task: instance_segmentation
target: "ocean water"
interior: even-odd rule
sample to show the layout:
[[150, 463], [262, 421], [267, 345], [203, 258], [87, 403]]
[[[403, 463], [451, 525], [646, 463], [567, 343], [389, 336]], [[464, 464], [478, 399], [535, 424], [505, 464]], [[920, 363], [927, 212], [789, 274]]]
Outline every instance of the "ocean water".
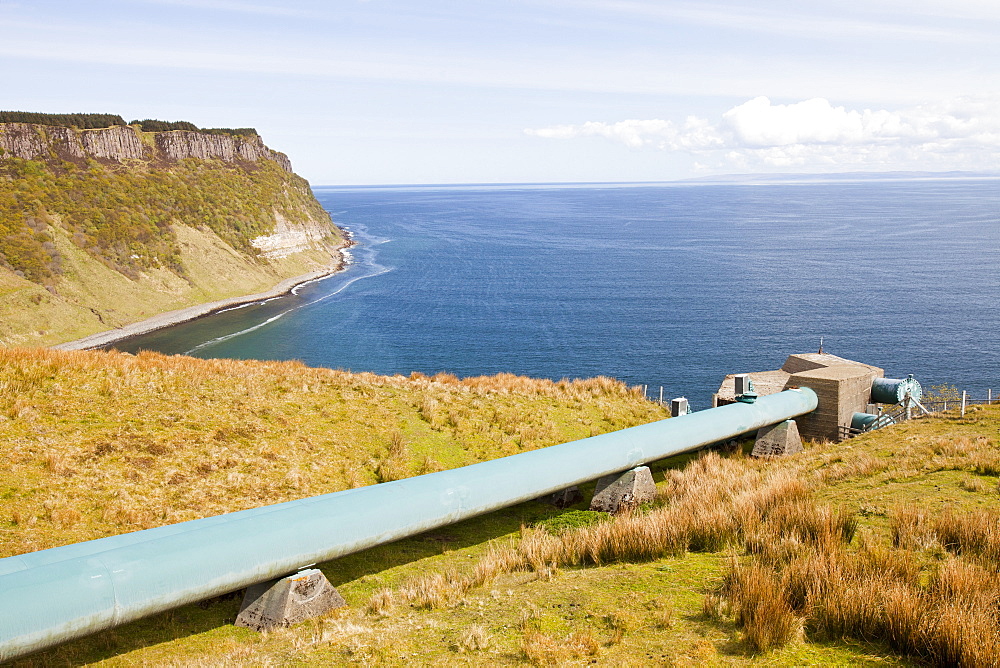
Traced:
[[605, 375], [648, 386], [650, 396], [687, 396], [695, 409], [709, 407], [711, 394], [727, 373], [779, 368], [788, 353], [817, 351], [822, 337], [826, 352], [882, 366], [891, 378], [913, 373], [925, 385], [952, 384], [980, 395], [1000, 385], [1000, 180], [941, 180], [925, 181], [745, 185], [487, 186], [370, 188], [315, 187], [317, 198], [358, 241], [350, 268], [336, 276], [299, 287], [293, 295], [230, 311], [118, 344], [123, 351], [146, 349], [208, 357], [302, 360], [309, 365], [393, 374], [449, 372], [462, 376], [507, 372], [554, 379]]

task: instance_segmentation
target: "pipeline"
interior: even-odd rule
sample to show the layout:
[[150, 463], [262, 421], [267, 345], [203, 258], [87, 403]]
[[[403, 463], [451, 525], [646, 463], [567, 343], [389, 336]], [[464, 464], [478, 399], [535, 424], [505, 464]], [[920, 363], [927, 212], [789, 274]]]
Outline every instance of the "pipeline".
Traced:
[[309, 566], [549, 494], [574, 485], [728, 439], [813, 411], [817, 406], [816, 393], [806, 387], [764, 396], [752, 404], [737, 403], [451, 470], [145, 530], [0, 559], [0, 662], [159, 612], [283, 576]]

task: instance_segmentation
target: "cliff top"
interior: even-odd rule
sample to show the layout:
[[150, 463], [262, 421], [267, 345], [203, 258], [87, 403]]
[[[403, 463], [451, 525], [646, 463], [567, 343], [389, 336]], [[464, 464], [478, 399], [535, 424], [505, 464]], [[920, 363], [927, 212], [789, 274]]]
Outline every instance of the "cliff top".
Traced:
[[[186, 129], [183, 122], [141, 121], [130, 125], [114, 124], [101, 128], [82, 128], [77, 126], [4, 120], [13, 117], [9, 111], [0, 114], [0, 158], [11, 157], [29, 160], [68, 162], [83, 166], [89, 159], [108, 165], [139, 161], [166, 165], [187, 158], [216, 159], [253, 168], [260, 159], [272, 160], [287, 172], [293, 171], [286, 155], [268, 148], [254, 129], [248, 128], [226, 131], [221, 130]], [[97, 123], [81, 116], [84, 125]], [[65, 115], [66, 122], [81, 115]], [[143, 130], [145, 127], [169, 129]]]
[[200, 128], [188, 121], [164, 121], [156, 119], [134, 120], [127, 124], [120, 115], [108, 114], [76, 113], [68, 114], [55, 114], [36, 112], [10, 111], [0, 111], [0, 123], [23, 123], [80, 129], [102, 129], [118, 126], [136, 126], [144, 132], [158, 132], [180, 130], [199, 132], [205, 134], [243, 136], [258, 136], [255, 128]]
[[63, 272], [56, 229], [69, 235], [69, 242], [113, 270], [134, 279], [147, 269], [165, 267], [182, 276], [180, 248], [170, 226], [177, 222], [210, 228], [225, 243], [251, 258], [259, 254], [252, 239], [273, 234], [277, 216], [300, 224], [313, 219], [329, 224], [329, 217], [315, 200], [305, 180], [293, 174], [288, 157], [265, 146], [260, 137], [207, 134], [188, 130], [145, 132], [136, 126], [122, 125], [89, 129], [40, 124], [0, 122], [0, 266], [31, 282], [54, 288]]

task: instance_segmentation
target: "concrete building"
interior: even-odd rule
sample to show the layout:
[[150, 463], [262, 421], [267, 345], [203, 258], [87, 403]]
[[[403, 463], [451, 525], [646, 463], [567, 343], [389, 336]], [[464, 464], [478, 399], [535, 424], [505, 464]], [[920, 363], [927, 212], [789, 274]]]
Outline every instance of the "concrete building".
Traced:
[[[747, 373], [754, 385], [755, 392], [760, 396], [776, 393], [789, 388], [807, 387], [816, 392], [819, 402], [818, 410], [797, 419], [798, 431], [804, 439], [842, 441], [844, 428], [850, 427], [854, 412], [866, 412], [870, 399], [871, 386], [874, 379], [884, 377], [884, 370], [878, 367], [824, 353], [790, 355], [780, 369]], [[735, 376], [740, 374], [731, 374], [726, 377], [713, 397], [713, 407], [735, 402]]]

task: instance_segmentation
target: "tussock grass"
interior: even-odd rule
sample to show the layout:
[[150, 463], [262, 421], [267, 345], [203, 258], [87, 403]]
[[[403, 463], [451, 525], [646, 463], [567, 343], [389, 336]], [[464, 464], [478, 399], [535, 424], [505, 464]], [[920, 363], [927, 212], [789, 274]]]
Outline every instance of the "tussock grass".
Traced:
[[[842, 443], [814, 443], [801, 455], [761, 462], [735, 452], [678, 458], [657, 470], [659, 494], [654, 504], [600, 520], [577, 508], [563, 512], [532, 503], [448, 528], [463, 540], [420, 536], [321, 566], [351, 605], [335, 614], [262, 637], [229, 626], [239, 600], [188, 608], [60, 648], [24, 663], [41, 666], [105, 659], [145, 665], [329, 665], [582, 664], [597, 661], [615, 665], [996, 665], [992, 649], [998, 645], [997, 480], [986, 465], [1000, 452], [1000, 407], [990, 407], [964, 419], [953, 414], [918, 420]], [[64, 358], [43, 354], [4, 368], [0, 379], [27, 394], [0, 394], [0, 432], [14, 456], [17, 475], [0, 481], [0, 527], [6, 547], [21, 533], [52, 541], [163, 520], [163, 504], [190, 498], [218, 508], [238, 509], [254, 484], [290, 497], [374, 482], [381, 476], [406, 475], [544, 445], [558, 433], [584, 437], [649, 413], [632, 389], [602, 380], [557, 383], [510, 378], [460, 379], [445, 375], [384, 378], [301, 367], [110, 355], [85, 373]], [[76, 509], [81, 519], [59, 518], [64, 508]], [[114, 473], [103, 480], [95, 471], [103, 465]], [[195, 625], [203, 613], [215, 621]]]
[[0, 472], [0, 531], [1, 556], [391, 480], [472, 463], [667, 417], [663, 408], [643, 400], [639, 391], [607, 378], [553, 382], [510, 375], [462, 379], [449, 374], [383, 377], [372, 374], [308, 368], [297, 362], [256, 362], [198, 359], [149, 353], [63, 352], [37, 348], [0, 348], [0, 452], [6, 464]]
[[853, 553], [840, 546], [824, 545], [817, 551], [804, 553], [785, 563], [769, 564], [759, 559], [734, 565], [715, 597], [726, 600], [751, 649], [757, 652], [782, 645], [794, 638], [800, 626], [820, 637], [878, 640], [901, 652], [941, 665], [996, 666], [995, 648], [1000, 645], [1000, 625], [997, 603], [1000, 592], [996, 575], [977, 565], [954, 557], [929, 568], [918, 552], [865, 546]]
[[747, 564], [737, 564], [730, 570], [718, 594], [729, 601], [736, 623], [743, 627], [746, 633], [745, 640], [750, 649], [758, 652], [785, 645], [801, 631], [802, 623], [784, 594], [781, 581], [773, 571], [754, 561]]
[[[851, 545], [857, 522], [809, 499], [801, 499], [772, 512], [762, 526], [764, 533], [781, 530], [747, 542], [749, 558], [734, 562], [721, 585], [705, 599], [705, 614], [719, 618], [731, 617], [743, 629], [746, 646], [757, 652], [784, 645], [797, 636], [799, 627], [815, 637], [877, 640], [899, 652], [936, 665], [994, 666], [1000, 663], [995, 651], [1000, 645], [1000, 579], [1000, 512], [994, 509], [958, 511], [954, 506], [938, 509], [914, 502], [896, 505], [889, 513], [888, 537], [884, 542], [867, 533], [855, 550]], [[945, 470], [970, 470], [984, 456], [990, 456], [988, 438], [932, 439], [925, 452], [950, 459], [933, 463]], [[869, 466], [871, 454], [858, 458], [869, 475], [884, 471], [888, 480], [914, 464], [905, 456], [883, 465]], [[956, 486], [971, 492], [996, 492], [970, 487], [967, 476], [956, 480]], [[783, 514], [795, 516], [790, 531]], [[824, 481], [844, 478], [819, 474]]]
[[574, 632], [562, 638], [533, 630], [527, 630], [524, 635], [522, 650], [524, 657], [534, 665], [560, 665], [572, 659], [597, 656], [600, 650], [600, 643], [589, 633]]
[[[968, 472], [994, 447], [988, 438], [929, 439], [901, 456], [886, 457], [845, 446], [833, 457], [834, 444], [821, 445], [799, 458], [767, 462], [706, 452], [681, 469], [668, 469], [657, 500], [651, 507], [596, 523], [567, 524], [555, 532], [544, 526], [524, 526], [515, 540], [494, 542], [469, 574], [423, 574], [389, 595], [417, 606], [424, 600], [406, 593], [435, 582], [442, 590], [435, 599], [443, 606], [459, 606], [476, 587], [488, 586], [509, 573], [532, 573], [540, 582], [559, 577], [560, 569], [653, 561], [694, 552], [728, 551], [734, 556], [720, 583], [703, 598], [702, 610], [707, 620], [731, 621], [742, 630], [742, 645], [751, 653], [768, 652], [812, 638], [882, 643], [897, 652], [938, 665], [997, 666], [994, 650], [1000, 642], [1000, 512], [988, 509], [969, 511], [931, 509], [919, 503], [896, 504], [888, 512], [888, 528], [882, 539], [871, 525], [858, 537], [861, 518], [850, 506], [824, 503], [817, 497], [831, 486], [859, 478], [892, 480], [910, 475], [918, 455], [936, 459], [922, 470]], [[536, 663], [545, 663], [555, 635], [534, 633], [524, 655]], [[622, 642], [633, 627], [626, 621], [609, 621], [608, 647]], [[955, 479], [956, 488], [968, 487], [966, 472]], [[671, 628], [671, 614], [666, 614], [664, 623], [656, 628]]]
[[484, 650], [489, 648], [492, 640], [491, 636], [487, 630], [481, 625], [473, 624], [464, 629], [460, 635], [458, 642], [459, 651], [471, 651], [475, 652]]
[[1000, 568], [1000, 512], [993, 510], [986, 510], [961, 513], [948, 509], [934, 519], [933, 528], [936, 538], [944, 548], [960, 556], [971, 558], [996, 571]]
[[493, 544], [468, 575], [434, 573], [418, 575], [393, 592], [379, 591], [369, 603], [370, 610], [385, 610], [387, 599], [419, 607], [438, 607], [456, 604], [470, 589], [490, 583], [502, 574], [523, 571], [548, 579], [562, 567], [597, 566], [609, 563], [647, 561], [684, 555], [687, 551], [712, 552], [743, 543], [760, 552], [773, 542], [790, 541], [797, 545], [833, 543], [851, 538], [857, 526], [852, 514], [808, 503], [806, 486], [789, 471], [771, 469], [764, 463], [748, 459], [723, 458], [714, 452], [707, 452], [682, 471], [672, 470], [656, 504], [652, 509], [617, 516], [607, 521], [563, 530], [555, 534], [543, 527], [523, 526], [517, 541]]

